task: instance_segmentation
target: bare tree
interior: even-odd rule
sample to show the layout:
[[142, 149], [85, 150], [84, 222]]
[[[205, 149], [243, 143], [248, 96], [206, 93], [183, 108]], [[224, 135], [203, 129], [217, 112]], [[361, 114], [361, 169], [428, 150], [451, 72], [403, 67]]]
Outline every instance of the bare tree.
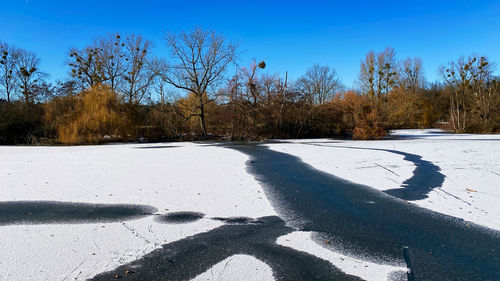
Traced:
[[366, 56], [364, 61], [361, 62], [359, 78], [359, 83], [362, 90], [371, 97], [375, 96], [376, 92], [377, 92], [376, 87], [376, 67], [375, 54], [373, 51], [369, 51]]
[[94, 39], [92, 44], [82, 49], [72, 48], [70, 51], [70, 58], [67, 63], [71, 68], [71, 76], [80, 82], [82, 89], [90, 88], [98, 84], [102, 84], [106, 83], [113, 91], [117, 91], [122, 80], [122, 76], [126, 70], [124, 52], [125, 43], [123, 43], [120, 35], [115, 35], [110, 34]]
[[480, 109], [481, 117], [484, 123], [488, 123], [494, 120], [495, 111], [498, 114], [500, 111], [500, 77], [492, 77], [486, 81], [486, 88], [483, 94], [481, 95], [479, 100], [480, 104]]
[[297, 90], [306, 96], [311, 97], [312, 102], [315, 104], [323, 104], [328, 101], [332, 100], [335, 94], [342, 90], [342, 85], [334, 68], [330, 68], [329, 66], [322, 66], [315, 64], [307, 70], [303, 76], [297, 80], [296, 85]]
[[18, 63], [19, 55], [19, 50], [15, 47], [4, 42], [0, 42], [0, 86], [2, 87], [1, 92], [3, 92], [7, 101], [10, 102], [14, 94], [18, 88], [18, 77], [16, 74], [16, 68]]
[[125, 54], [125, 44], [122, 40], [122, 37], [118, 34], [108, 34], [94, 40], [94, 45], [98, 52], [98, 58], [104, 75], [104, 79], [110, 87], [112, 91], [117, 92], [121, 85], [122, 77], [127, 71], [127, 63], [130, 59]]
[[489, 124], [492, 106], [497, 99], [496, 82], [492, 74], [495, 65], [489, 63], [485, 56], [472, 55], [467, 58], [461, 57], [455, 62], [451, 62], [445, 67], [441, 67], [441, 73], [450, 93], [450, 120], [456, 133], [464, 133], [471, 118], [478, 116], [481, 121], [484, 130]]
[[377, 62], [378, 68], [378, 88], [379, 94], [386, 94], [395, 86], [397, 81], [398, 67], [395, 50], [388, 46], [385, 50], [378, 54]]
[[402, 66], [400, 70], [399, 79], [399, 86], [409, 91], [414, 94], [425, 87], [425, 79], [422, 62], [421, 58], [414, 57], [416, 58], [407, 58], [402, 62]]
[[40, 60], [36, 54], [30, 51], [19, 49], [19, 55], [18, 66], [16, 70], [16, 74], [19, 80], [21, 91], [24, 97], [26, 105], [27, 111], [29, 114], [29, 106], [35, 99], [33, 88], [37, 82], [41, 79], [43, 74], [39, 71]]
[[123, 75], [123, 79], [125, 83], [123, 90], [124, 95], [128, 103], [140, 103], [143, 98], [154, 81], [155, 75], [154, 71], [150, 67], [150, 52], [152, 47], [152, 43], [141, 36], [130, 35], [125, 39], [126, 57], [126, 71]]
[[152, 84], [152, 87], [154, 92], [157, 96], [158, 99], [159, 97], [159, 104], [163, 106], [167, 103], [168, 99], [168, 91], [166, 82], [158, 76], [153, 77], [154, 81]]
[[273, 138], [278, 132], [282, 124], [283, 120], [283, 113], [288, 97], [289, 92], [288, 89], [288, 73], [286, 70], [284, 80], [278, 77], [276, 88], [276, 94], [272, 97], [271, 101], [268, 106], [272, 107], [271, 113], [275, 121], [274, 124], [274, 129], [271, 138]]
[[245, 92], [246, 98], [255, 108], [259, 102], [261, 98], [261, 86], [259, 81], [259, 77], [256, 74], [258, 69], [264, 69], [266, 65], [264, 61], [257, 64], [255, 59], [249, 68], [244, 67], [240, 69], [240, 74], [245, 81]]
[[192, 114], [200, 118], [200, 125], [204, 136], [207, 136], [207, 131], [205, 118], [206, 114], [205, 109], [206, 104], [214, 101], [212, 97], [219, 82], [223, 82], [223, 75], [230, 63], [234, 61], [237, 55], [237, 46], [227, 41], [221, 36], [213, 32], [207, 32], [200, 29], [196, 29], [190, 32], [182, 32], [178, 34], [169, 33], [166, 40], [171, 53], [172, 64], [168, 66], [167, 73], [161, 73], [165, 81], [175, 87], [186, 91], [195, 95], [198, 100], [197, 113]]
[[474, 111], [478, 114], [484, 130], [486, 130], [490, 120], [492, 108], [494, 104], [498, 99], [496, 88], [497, 88], [497, 82], [493, 76], [495, 65], [488, 60], [485, 56], [479, 56], [477, 55], [472, 58], [471, 72], [473, 96], [475, 103]]
[[42, 79], [40, 79], [32, 86], [31, 91], [31, 95], [33, 99], [32, 102], [47, 102], [51, 100], [56, 94], [57, 88], [54, 86], [49, 82], [45, 81]]
[[99, 54], [99, 50], [97, 47], [89, 46], [83, 49], [72, 48], [69, 53], [70, 58], [67, 63], [71, 68], [70, 75], [78, 81], [82, 90], [89, 88], [102, 83], [106, 81], [106, 77], [101, 62]]
[[359, 78], [359, 83], [363, 91], [371, 97], [385, 95], [396, 85], [398, 64], [397, 64], [395, 52], [393, 48], [387, 47], [385, 50], [379, 53], [375, 53], [371, 50], [366, 56], [365, 61], [361, 62]]
[[232, 109], [231, 132], [231, 136], [234, 136], [236, 122], [239, 123], [238, 127], [242, 129], [239, 133], [246, 136], [253, 137], [257, 135], [258, 123], [261, 118], [264, 100], [265, 100], [264, 89], [263, 84], [258, 74], [258, 70], [266, 68], [266, 63], [262, 60], [259, 64], [254, 59], [250, 66], [237, 69], [236, 74], [229, 80], [226, 88], [220, 91], [221, 95], [218, 97], [221, 102], [229, 105]]
[[450, 105], [450, 120], [452, 124], [454, 131], [458, 133], [465, 132], [467, 107], [468, 106], [466, 94], [467, 90], [467, 87], [464, 87], [467, 79], [462, 67], [463, 58], [459, 58], [458, 63], [451, 62], [445, 67], [441, 67], [441, 72], [443, 79], [447, 86], [447, 90], [449, 91]]
[[448, 66], [442, 67], [441, 72], [449, 92], [450, 102], [450, 119], [455, 132], [462, 133], [465, 131], [467, 123], [467, 113], [470, 109], [471, 102], [470, 85], [471, 78], [470, 69], [471, 69], [469, 65], [472, 62], [465, 60], [462, 56], [455, 62], [449, 62]]
[[265, 73], [267, 74], [263, 74], [261, 78], [263, 91], [263, 96], [264, 94], [267, 103], [271, 103], [272, 101], [272, 97], [279, 87], [281, 79], [278, 74], [273, 74]]

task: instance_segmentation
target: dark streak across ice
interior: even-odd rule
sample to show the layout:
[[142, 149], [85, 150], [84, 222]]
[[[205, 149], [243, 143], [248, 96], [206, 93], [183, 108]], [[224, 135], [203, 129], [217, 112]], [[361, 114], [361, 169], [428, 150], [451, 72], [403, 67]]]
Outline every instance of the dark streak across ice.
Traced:
[[355, 147], [336, 145], [334, 146], [310, 143], [303, 143], [303, 144], [336, 148], [378, 151], [386, 152], [404, 156], [404, 160], [411, 162], [415, 165], [413, 175], [402, 184], [401, 188], [397, 188], [384, 191], [385, 193], [398, 198], [411, 201], [424, 199], [428, 198], [429, 192], [436, 188], [440, 188], [444, 182], [445, 176], [441, 173], [441, 169], [431, 161], [423, 160], [422, 156], [405, 152], [394, 150], [373, 148]]
[[0, 201], [0, 225], [23, 224], [66, 224], [108, 222], [112, 222], [136, 219], [151, 215], [157, 211], [155, 207], [144, 205], [122, 204], [104, 204], [82, 203], [51, 201]]

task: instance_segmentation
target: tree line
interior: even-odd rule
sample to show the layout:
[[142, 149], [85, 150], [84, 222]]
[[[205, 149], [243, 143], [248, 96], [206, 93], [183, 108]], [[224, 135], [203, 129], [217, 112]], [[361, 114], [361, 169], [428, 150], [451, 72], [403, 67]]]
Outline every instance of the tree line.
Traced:
[[246, 66], [236, 66], [240, 56], [239, 46], [215, 32], [196, 29], [191, 31], [167, 34], [165, 41], [169, 52], [163, 57], [152, 55], [153, 43], [139, 35], [110, 34], [96, 38], [84, 48], [70, 48], [67, 57], [68, 78], [63, 81], [49, 82], [49, 75], [40, 70], [40, 59], [35, 53], [0, 41], [0, 144], [31, 143], [94, 143], [110, 141], [220, 139], [243, 140], [261, 140], [269, 138], [348, 137], [358, 139], [382, 139], [390, 129], [407, 128], [441, 127], [459, 133], [491, 133], [500, 131], [500, 79], [494, 76], [495, 64], [485, 56], [471, 55], [448, 62], [441, 67], [441, 81], [433, 83], [426, 82], [421, 58], [398, 59], [394, 49], [389, 47], [379, 52], [369, 51], [361, 62], [358, 82], [354, 89], [346, 89], [333, 67], [316, 64], [307, 69], [303, 75], [294, 81], [289, 81], [287, 72], [271, 74], [266, 71], [266, 62], [255, 60]]

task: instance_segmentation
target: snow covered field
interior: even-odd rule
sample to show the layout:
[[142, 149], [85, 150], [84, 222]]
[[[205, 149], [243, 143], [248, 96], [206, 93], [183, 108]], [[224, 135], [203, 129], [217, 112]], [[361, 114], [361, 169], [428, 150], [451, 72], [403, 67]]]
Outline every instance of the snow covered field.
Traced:
[[[90, 221], [74, 224], [50, 222], [35, 224], [0, 222], [0, 280], [82, 280], [137, 259], [165, 244], [217, 228], [224, 223], [211, 218], [247, 217], [254, 218], [277, 215], [256, 179], [245, 171], [247, 156], [234, 150], [216, 146], [192, 143], [165, 143], [161, 144], [130, 144], [66, 147], [0, 147], [0, 209], [3, 202], [22, 201], [48, 201], [109, 204], [139, 204], [155, 209], [154, 214], [131, 220]], [[435, 131], [409, 130], [395, 132], [401, 139], [377, 141], [297, 140], [267, 144], [271, 149], [297, 156], [315, 168], [348, 180], [383, 190], [397, 189], [413, 175], [415, 164], [405, 160], [403, 155], [386, 151], [391, 150], [415, 154], [438, 166], [445, 177], [441, 187], [433, 189], [427, 198], [411, 202], [420, 206], [495, 229], [500, 230], [500, 208], [497, 203], [500, 198], [500, 135], [450, 135]], [[392, 272], [405, 270], [404, 265], [377, 264], [331, 252], [312, 241], [308, 232], [294, 232], [277, 239], [278, 244], [310, 253], [328, 261], [345, 272], [369, 280], [385, 280]], [[198, 276], [194, 280], [273, 280], [271, 267], [249, 255], [234, 255]], [[156, 215], [173, 214], [184, 211], [201, 213], [203, 218], [180, 224], [159, 223]]]

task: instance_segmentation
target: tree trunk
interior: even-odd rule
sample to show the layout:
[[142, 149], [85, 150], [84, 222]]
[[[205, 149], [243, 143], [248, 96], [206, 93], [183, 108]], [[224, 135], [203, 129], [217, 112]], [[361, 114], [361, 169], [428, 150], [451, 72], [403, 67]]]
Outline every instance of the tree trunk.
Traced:
[[203, 96], [201, 95], [199, 95], [199, 100], [200, 104], [199, 109], [200, 107], [200, 123], [202, 130], [202, 134], [205, 138], [207, 135], [207, 133], [205, 119], [205, 113], [203, 100]]

